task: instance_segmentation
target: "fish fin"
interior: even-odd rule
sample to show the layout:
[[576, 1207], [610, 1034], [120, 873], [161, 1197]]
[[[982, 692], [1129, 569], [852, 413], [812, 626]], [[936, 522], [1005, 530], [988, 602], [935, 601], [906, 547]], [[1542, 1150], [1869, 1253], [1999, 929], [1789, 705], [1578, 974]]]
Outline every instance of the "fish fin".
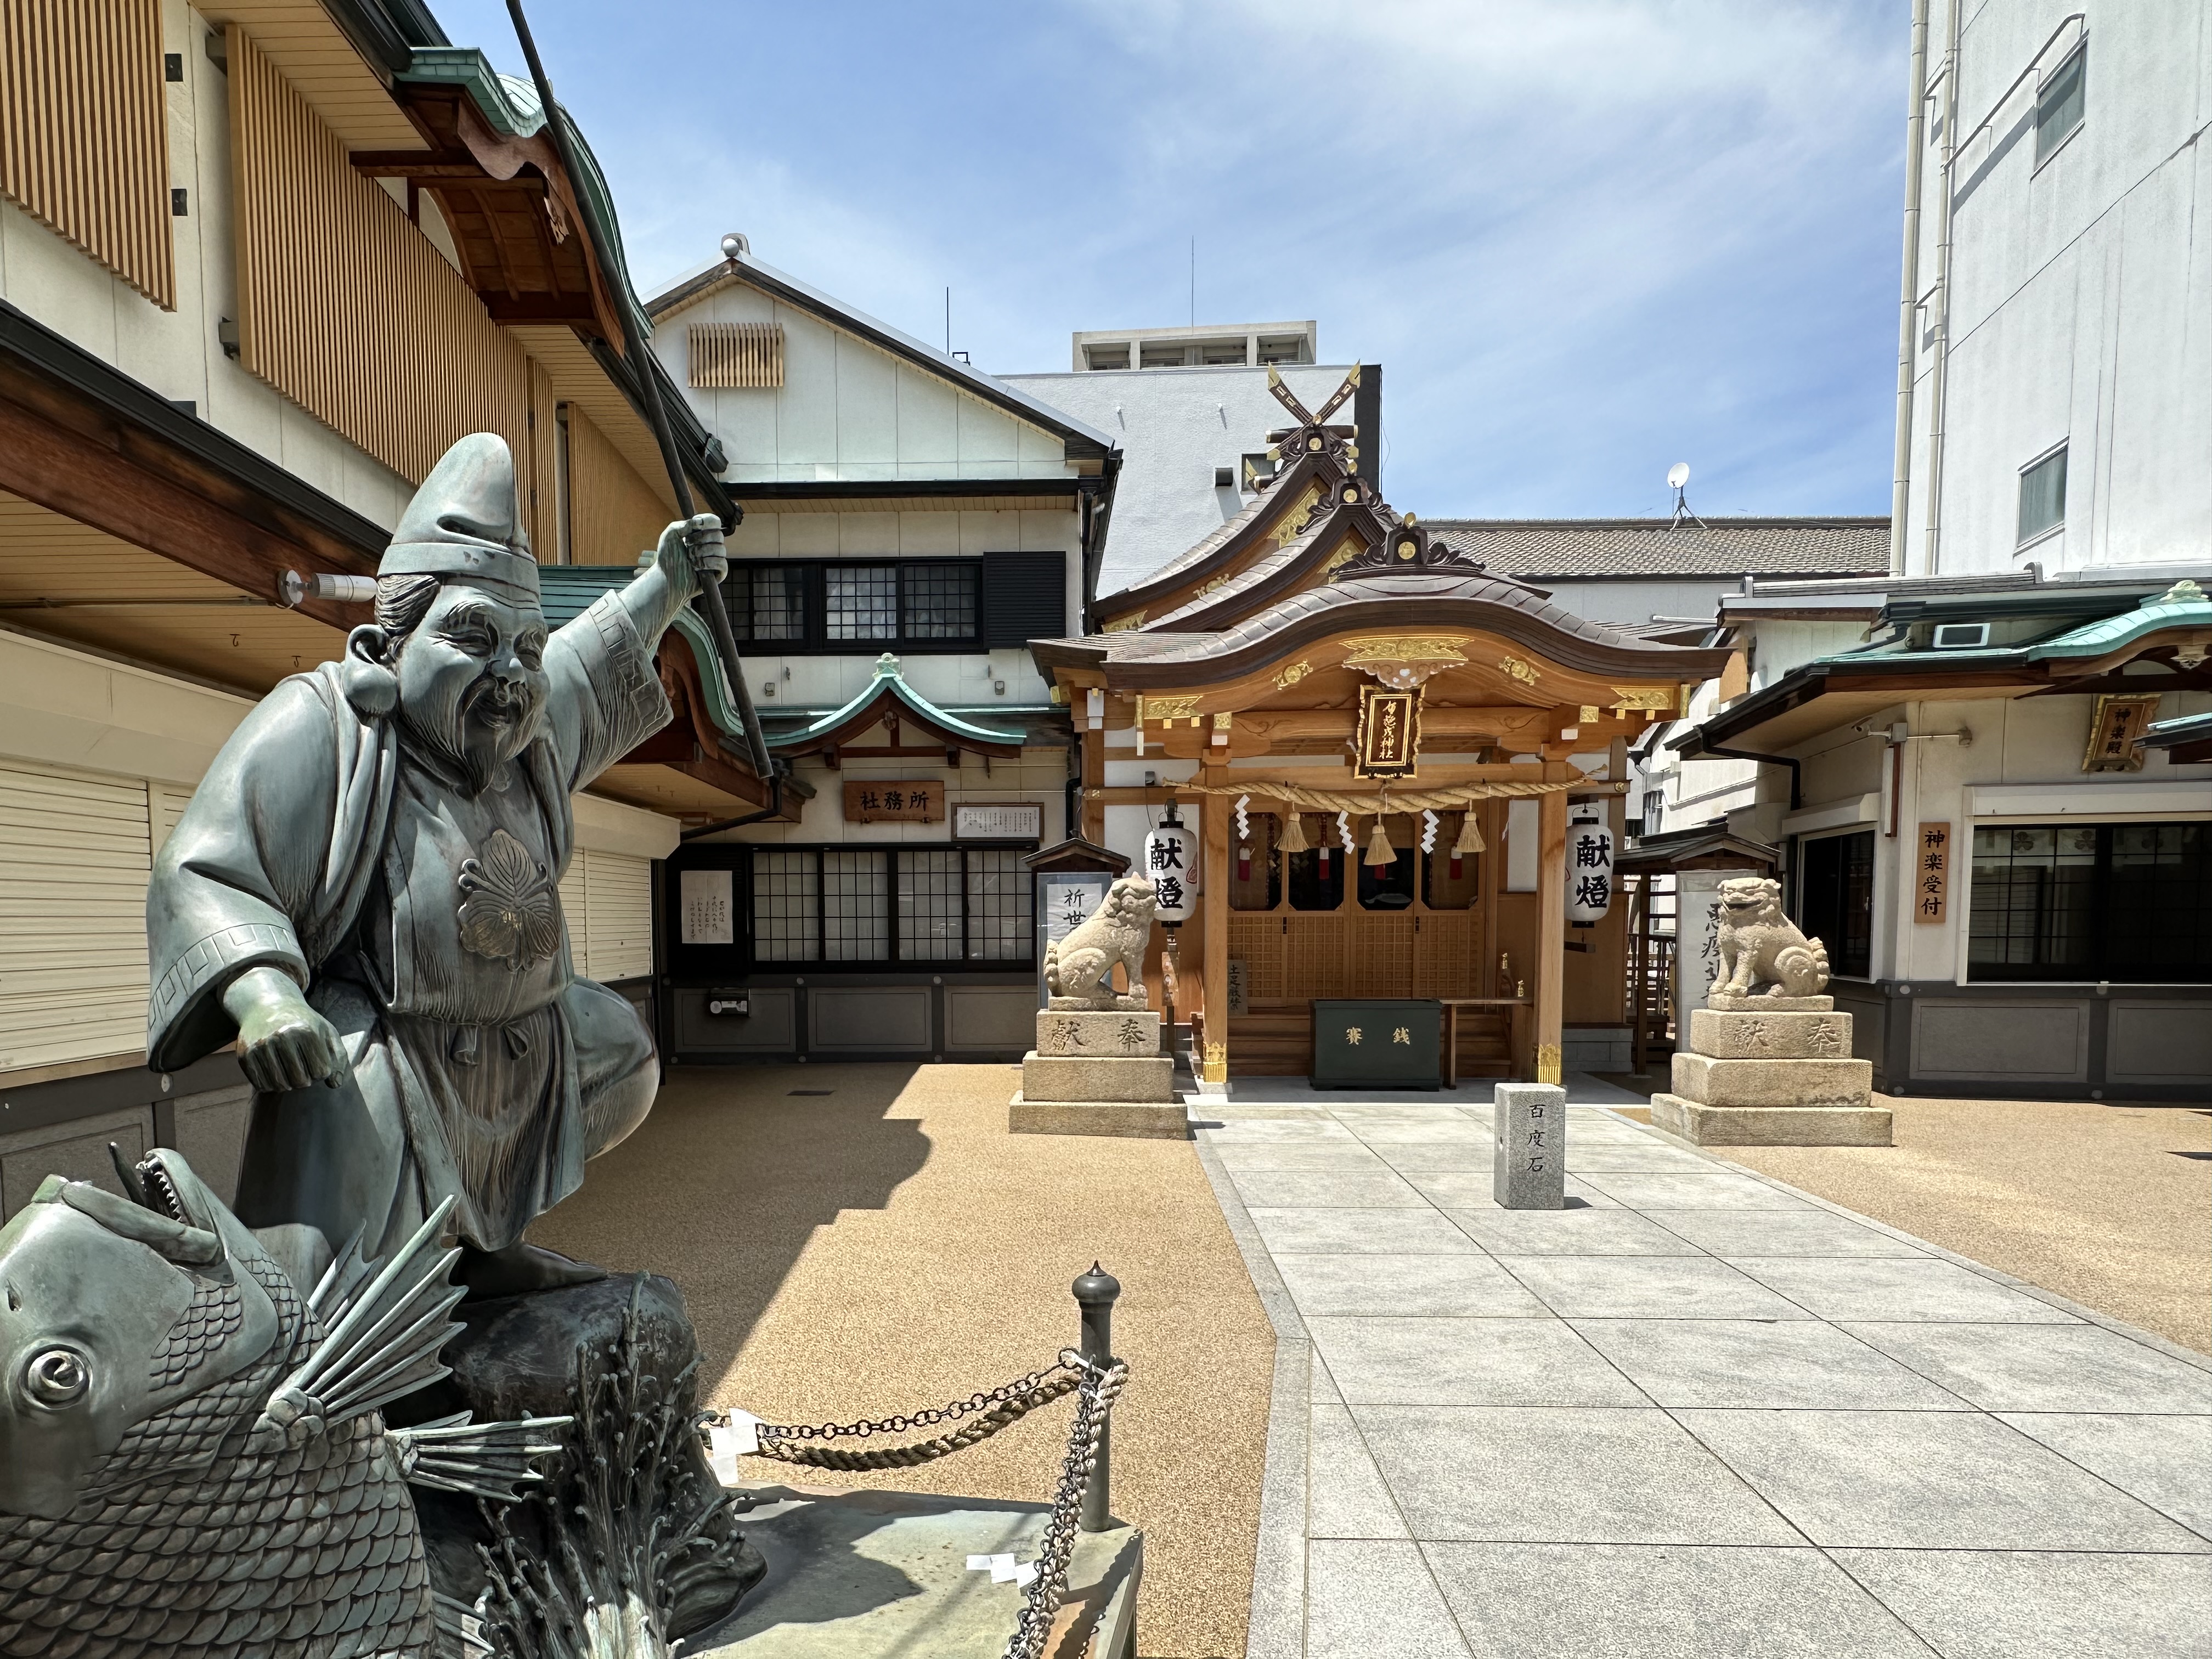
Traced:
[[410, 1428], [386, 1429], [386, 1438], [395, 1446], [404, 1478], [416, 1486], [462, 1492], [500, 1502], [514, 1502], [521, 1496], [520, 1486], [544, 1479], [536, 1460], [559, 1453], [564, 1447], [553, 1435], [569, 1425], [574, 1419], [564, 1416], [478, 1424], [466, 1412]]
[[448, 1197], [386, 1264], [356, 1273], [346, 1289], [332, 1288], [347, 1278], [343, 1263], [334, 1263], [317, 1294], [328, 1292], [321, 1316], [326, 1330], [311, 1358], [280, 1383], [255, 1425], [250, 1443], [257, 1449], [303, 1444], [306, 1440], [448, 1375], [439, 1357], [443, 1346], [463, 1328], [446, 1316], [464, 1294], [447, 1277], [459, 1250], [438, 1245], [455, 1203]]
[[329, 1309], [347, 1301], [373, 1271], [375, 1265], [364, 1258], [362, 1249], [364, 1230], [357, 1228], [344, 1247], [329, 1263], [308, 1298], [308, 1308], [327, 1324]]
[[434, 1591], [434, 1608], [436, 1630], [447, 1641], [441, 1650], [441, 1654], [459, 1654], [465, 1659], [486, 1659], [496, 1651], [489, 1634], [490, 1626], [482, 1596], [473, 1607], [442, 1592]]

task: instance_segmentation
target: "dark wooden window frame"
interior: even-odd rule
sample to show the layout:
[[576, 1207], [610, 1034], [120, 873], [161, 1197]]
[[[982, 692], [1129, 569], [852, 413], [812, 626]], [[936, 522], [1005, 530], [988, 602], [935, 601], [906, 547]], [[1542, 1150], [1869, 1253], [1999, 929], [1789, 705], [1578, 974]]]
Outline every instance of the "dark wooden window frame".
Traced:
[[[739, 644], [771, 655], [851, 655], [890, 651], [901, 654], [973, 654], [985, 650], [984, 561], [981, 556], [947, 556], [936, 557], [855, 556], [830, 559], [735, 558], [732, 561], [732, 574], [771, 568], [799, 572], [801, 586], [802, 633], [797, 639], [752, 638], [747, 586], [732, 582], [732, 620]], [[970, 632], [959, 637], [914, 637], [902, 633], [875, 638], [830, 638], [827, 605], [827, 576], [833, 569], [885, 566], [896, 570], [898, 628], [904, 629], [908, 612], [908, 571], [963, 566], [974, 571], [975, 607]]]
[[[744, 891], [739, 908], [747, 959], [755, 971], [784, 973], [878, 973], [897, 969], [933, 972], [1006, 973], [1035, 969], [1034, 917], [1019, 933], [1025, 951], [1018, 957], [981, 957], [969, 955], [977, 915], [973, 906], [969, 882], [971, 854], [1034, 851], [1036, 843], [1029, 841], [949, 841], [939, 842], [775, 844], [749, 848], [738, 866]], [[961, 955], [905, 958], [900, 954], [897, 854], [946, 852], [960, 854]], [[811, 854], [816, 875], [815, 958], [766, 960], [759, 956], [754, 933], [755, 858], [763, 853]], [[828, 915], [825, 854], [874, 854], [883, 861], [889, 902], [885, 929], [887, 956], [863, 960], [828, 960]]]

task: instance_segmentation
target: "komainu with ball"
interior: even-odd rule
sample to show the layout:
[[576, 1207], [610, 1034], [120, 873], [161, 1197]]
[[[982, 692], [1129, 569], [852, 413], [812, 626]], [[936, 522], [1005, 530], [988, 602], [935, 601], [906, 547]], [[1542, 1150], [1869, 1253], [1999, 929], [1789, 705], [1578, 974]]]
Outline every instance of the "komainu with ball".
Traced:
[[[1048, 944], [1043, 970], [1052, 1008], [1058, 1010], [1142, 1010], [1146, 1004], [1142, 968], [1157, 899], [1152, 883], [1139, 878], [1127, 877], [1115, 881], [1098, 909], [1061, 939]], [[1112, 988], [1112, 969], [1117, 963], [1123, 966], [1129, 990], [1118, 996]]]
[[1712, 999], [1764, 996], [1797, 998], [1820, 996], [1830, 980], [1830, 967], [1825, 946], [1818, 939], [1808, 939], [1782, 912], [1780, 883], [1764, 878], [1737, 878], [1721, 883], [1717, 941], [1721, 966], [1710, 994]]

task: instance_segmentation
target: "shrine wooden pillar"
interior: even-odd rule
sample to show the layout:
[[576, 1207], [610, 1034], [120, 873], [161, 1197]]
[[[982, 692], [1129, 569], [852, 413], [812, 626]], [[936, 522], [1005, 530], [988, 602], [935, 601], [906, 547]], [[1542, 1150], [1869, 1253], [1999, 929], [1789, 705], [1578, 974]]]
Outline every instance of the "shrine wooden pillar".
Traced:
[[1534, 1009], [1534, 1081], [1548, 1085], [1561, 1081], [1566, 884], [1567, 791], [1555, 788], [1539, 796], [1539, 837], [1540, 861]]
[[1105, 803], [1099, 793], [1104, 783], [1105, 732], [1087, 730], [1080, 732], [1080, 761], [1079, 830], [1071, 830], [1096, 845], [1103, 845]]
[[1225, 1083], [1228, 1073], [1229, 997], [1227, 969], [1230, 939], [1230, 822], [1234, 811], [1233, 797], [1205, 796], [1202, 810], [1202, 862], [1201, 899], [1206, 924], [1203, 940], [1204, 1052], [1192, 1056], [1194, 1078], [1204, 1083]]

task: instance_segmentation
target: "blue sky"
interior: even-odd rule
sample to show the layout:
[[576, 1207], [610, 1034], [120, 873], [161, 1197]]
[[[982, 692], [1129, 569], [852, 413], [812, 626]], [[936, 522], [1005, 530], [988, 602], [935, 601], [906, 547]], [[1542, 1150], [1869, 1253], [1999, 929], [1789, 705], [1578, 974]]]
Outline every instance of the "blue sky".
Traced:
[[[952, 344], [993, 373], [1066, 368], [1071, 331], [1189, 321], [1193, 236], [1200, 323], [1317, 318], [1323, 359], [1384, 365], [1385, 493], [1423, 518], [1663, 513], [1670, 464], [1692, 464], [1691, 504], [1705, 513], [1886, 512], [1889, 495], [1908, 15], [1906, 0], [1242, 0], [769, 5], [721, 0], [532, 0], [528, 10], [557, 94], [580, 121], [613, 184], [637, 281], [647, 293], [712, 259], [725, 230], [745, 231], [757, 256], [923, 338], [942, 341], [945, 287], [953, 289]], [[431, 0], [449, 36], [520, 72], [503, 0]]]

